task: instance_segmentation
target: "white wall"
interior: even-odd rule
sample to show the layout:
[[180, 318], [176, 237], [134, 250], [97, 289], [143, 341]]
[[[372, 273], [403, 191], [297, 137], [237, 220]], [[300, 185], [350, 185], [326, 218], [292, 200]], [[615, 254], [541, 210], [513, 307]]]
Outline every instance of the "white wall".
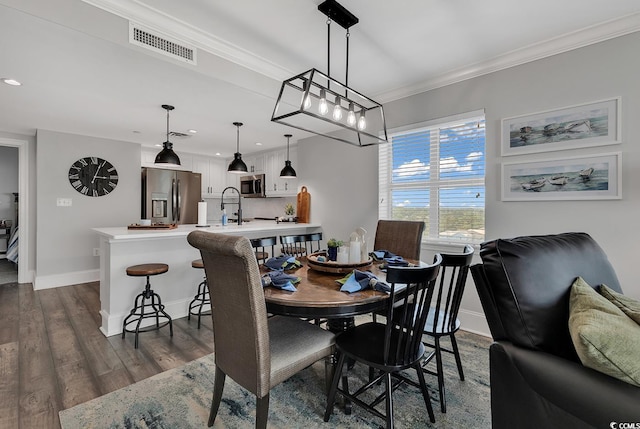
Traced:
[[[37, 193], [37, 236], [36, 277], [34, 287], [38, 289], [98, 280], [99, 258], [93, 255], [93, 249], [98, 247], [98, 237], [90, 228], [120, 226], [135, 223], [140, 217], [140, 145], [131, 143], [43, 130], [37, 132], [38, 147], [36, 169]], [[82, 195], [71, 186], [68, 179], [69, 168], [77, 159], [94, 155], [107, 160], [115, 166], [119, 175], [118, 185], [112, 193], [101, 197], [90, 197]], [[56, 206], [57, 198], [69, 198], [73, 201], [70, 207]]]
[[[387, 127], [392, 128], [484, 108], [486, 112], [486, 240], [523, 235], [581, 231], [591, 234], [609, 256], [626, 294], [640, 299], [640, 285], [635, 268], [636, 244], [640, 238], [636, 225], [640, 208], [640, 149], [636, 136], [636, 125], [640, 116], [640, 62], [636, 53], [640, 47], [640, 34], [636, 33], [441, 88], [386, 104]], [[299, 175], [312, 194], [312, 219], [322, 222], [327, 235], [343, 235], [360, 224], [373, 234], [377, 212], [377, 157], [375, 149], [354, 147], [319, 137], [300, 140], [298, 145]], [[622, 200], [530, 202], [504, 202], [500, 200], [501, 163], [607, 152], [622, 151]], [[500, 157], [500, 126], [503, 118], [616, 97], [622, 96], [622, 143], [617, 145], [507, 157]], [[482, 311], [474, 286], [470, 281], [465, 295], [461, 318], [468, 329], [489, 332], [478, 317]]]

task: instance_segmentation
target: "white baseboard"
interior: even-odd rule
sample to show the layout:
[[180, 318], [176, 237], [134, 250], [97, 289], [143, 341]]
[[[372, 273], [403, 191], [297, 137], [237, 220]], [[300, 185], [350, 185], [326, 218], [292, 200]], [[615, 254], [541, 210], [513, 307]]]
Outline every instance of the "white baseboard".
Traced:
[[490, 330], [487, 323], [485, 316], [483, 313], [476, 312], [468, 310], [460, 309], [458, 315], [461, 325], [460, 329], [466, 331], [491, 338]]
[[60, 274], [44, 276], [38, 276], [36, 275], [33, 283], [34, 287], [34, 290], [39, 290], [85, 283], [99, 281], [99, 270], [88, 270], [86, 271], [82, 271]]
[[[123, 314], [110, 314], [101, 309], [100, 314], [102, 318], [102, 325], [99, 330], [107, 337], [121, 334], [123, 321], [129, 315], [129, 311]], [[183, 299], [185, 300], [180, 300], [168, 302], [162, 301], [165, 306], [165, 311], [170, 315], [173, 320], [184, 317], [188, 315], [188, 309], [191, 299]], [[155, 323], [154, 319], [150, 318], [142, 321], [140, 328], [149, 326]]]

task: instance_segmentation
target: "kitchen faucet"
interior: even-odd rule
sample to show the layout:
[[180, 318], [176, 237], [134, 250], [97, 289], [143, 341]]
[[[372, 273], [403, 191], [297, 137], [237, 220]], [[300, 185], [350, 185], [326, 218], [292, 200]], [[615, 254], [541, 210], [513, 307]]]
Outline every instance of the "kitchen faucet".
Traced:
[[230, 186], [225, 188], [222, 193], [221, 202], [221, 210], [224, 210], [225, 208], [224, 196], [226, 191], [230, 189], [234, 190], [238, 195], [238, 201], [236, 202], [229, 202], [226, 204], [236, 204], [238, 205], [237, 216], [237, 225], [241, 225], [242, 223], [242, 209], [241, 200], [242, 198], [240, 192], [237, 188], [233, 187]]

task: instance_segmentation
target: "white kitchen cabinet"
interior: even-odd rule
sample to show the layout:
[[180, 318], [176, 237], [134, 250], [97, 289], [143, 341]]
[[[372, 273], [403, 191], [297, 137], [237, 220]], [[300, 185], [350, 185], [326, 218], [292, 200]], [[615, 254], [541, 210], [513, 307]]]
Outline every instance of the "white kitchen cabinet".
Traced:
[[243, 156], [243, 160], [247, 166], [248, 174], [252, 174], [257, 173], [261, 174], [265, 172], [265, 154], [259, 154], [255, 155]]
[[193, 161], [193, 171], [201, 174], [202, 179], [201, 183], [202, 187], [202, 198], [217, 198], [221, 197], [222, 192], [227, 185], [227, 166], [224, 160], [216, 158], [208, 157], [199, 155], [195, 155]]
[[[297, 196], [298, 179], [291, 179], [286, 179], [280, 178], [280, 171], [284, 168], [287, 157], [287, 153], [286, 148], [269, 152], [266, 155], [266, 170], [265, 174], [266, 178], [266, 197], [278, 197]], [[294, 146], [289, 149], [289, 158], [295, 170], [297, 161], [297, 148]]]

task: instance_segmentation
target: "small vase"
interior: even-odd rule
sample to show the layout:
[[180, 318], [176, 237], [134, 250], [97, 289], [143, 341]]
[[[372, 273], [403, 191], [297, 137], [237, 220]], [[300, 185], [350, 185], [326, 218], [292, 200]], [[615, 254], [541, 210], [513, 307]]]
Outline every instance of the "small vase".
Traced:
[[329, 260], [332, 261], [336, 261], [337, 257], [338, 249], [337, 247], [328, 247], [327, 254]]

